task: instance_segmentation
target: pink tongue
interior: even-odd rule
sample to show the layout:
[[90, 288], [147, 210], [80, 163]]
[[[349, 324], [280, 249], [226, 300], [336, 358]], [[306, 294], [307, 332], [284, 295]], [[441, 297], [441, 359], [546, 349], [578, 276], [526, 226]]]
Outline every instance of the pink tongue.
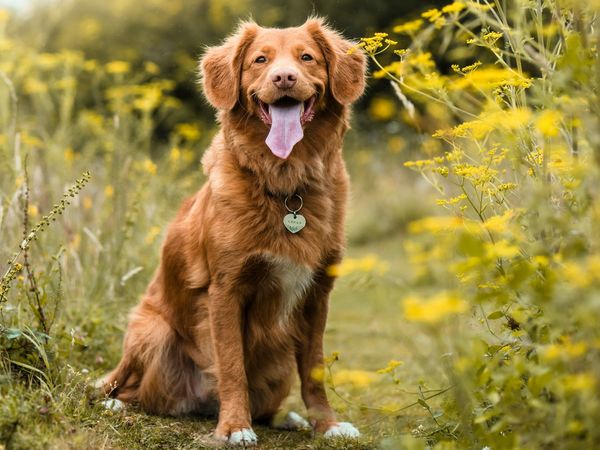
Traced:
[[296, 103], [298, 104], [281, 106], [270, 105], [269, 108], [272, 123], [269, 134], [266, 139], [266, 143], [271, 150], [273, 154], [285, 160], [290, 154], [294, 145], [301, 140], [303, 136], [303, 132], [301, 124], [301, 111], [302, 103]]

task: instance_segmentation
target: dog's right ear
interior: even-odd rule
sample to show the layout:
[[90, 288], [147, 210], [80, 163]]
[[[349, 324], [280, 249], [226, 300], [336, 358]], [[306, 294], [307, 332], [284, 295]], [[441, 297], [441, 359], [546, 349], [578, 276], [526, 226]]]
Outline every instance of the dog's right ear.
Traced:
[[245, 52], [258, 33], [259, 27], [253, 22], [242, 22], [234, 34], [227, 38], [222, 45], [208, 48], [200, 62], [203, 90], [207, 99], [215, 108], [223, 110], [232, 110], [238, 100], [242, 65]]

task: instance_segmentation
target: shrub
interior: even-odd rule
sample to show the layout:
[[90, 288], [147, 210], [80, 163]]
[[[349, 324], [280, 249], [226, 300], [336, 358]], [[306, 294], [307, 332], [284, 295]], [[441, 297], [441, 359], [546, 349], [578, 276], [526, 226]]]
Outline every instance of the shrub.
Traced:
[[[507, 2], [464, 0], [424, 12], [419, 19], [396, 26], [391, 35], [382, 32], [361, 40], [359, 46], [371, 56], [377, 68], [373, 77], [389, 79], [406, 112], [405, 119], [412, 124], [433, 123], [438, 129], [430, 137], [439, 143], [428, 146], [422, 158], [404, 164], [424, 177], [439, 195], [440, 214], [411, 223], [406, 246], [412, 269], [411, 292], [402, 302], [404, 319], [420, 324], [441, 355], [437, 383], [451, 386], [442, 415], [432, 416], [431, 425], [414, 433], [442, 449], [454, 443], [461, 448], [590, 448], [600, 445], [597, 423], [600, 416], [600, 344], [597, 318], [600, 312], [600, 237], [597, 224], [600, 218], [600, 130], [597, 2], [540, 0]], [[438, 55], [458, 61], [445, 68], [435, 60]], [[430, 408], [422, 396], [422, 407]], [[395, 41], [407, 42], [406, 49]]]

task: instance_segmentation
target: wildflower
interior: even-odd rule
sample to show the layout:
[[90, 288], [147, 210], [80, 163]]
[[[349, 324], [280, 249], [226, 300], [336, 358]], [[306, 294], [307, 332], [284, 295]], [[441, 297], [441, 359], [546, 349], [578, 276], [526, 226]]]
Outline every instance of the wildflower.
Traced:
[[33, 77], [29, 77], [25, 79], [23, 86], [23, 91], [27, 94], [33, 95], [34, 94], [42, 94], [47, 92], [48, 88], [46, 84], [41, 81]]
[[156, 83], [153, 83], [141, 86], [137, 86], [135, 90], [138, 96], [133, 103], [133, 107], [143, 112], [150, 112], [158, 107], [162, 98], [162, 90], [160, 86]]
[[535, 122], [535, 126], [542, 135], [548, 137], [554, 137], [558, 136], [559, 132], [559, 124], [561, 119], [561, 115], [559, 111], [553, 110], [545, 110], [540, 114]]
[[435, 64], [432, 58], [432, 54], [429, 52], [422, 52], [413, 54], [409, 57], [407, 61], [408, 63], [421, 69], [427, 69], [431, 68], [435, 66]]
[[176, 162], [180, 160], [181, 156], [181, 151], [179, 147], [172, 147], [170, 150], [169, 154], [169, 158], [172, 162]]
[[111, 185], [107, 185], [104, 190], [104, 193], [105, 197], [109, 198], [113, 197], [114, 193], [114, 187]]
[[442, 12], [445, 13], [449, 14], [453, 13], [457, 13], [461, 11], [466, 8], [466, 6], [464, 2], [460, 1], [455, 1], [454, 3], [447, 5], [442, 8]]
[[456, 230], [461, 228], [464, 226], [464, 222], [462, 218], [457, 216], [433, 216], [431, 217], [427, 217], [411, 222], [408, 226], [408, 230], [410, 234], [431, 233], [436, 234], [438, 233]]
[[501, 258], [505, 259], [509, 259], [519, 255], [520, 251], [519, 247], [511, 244], [505, 240], [501, 240], [494, 243], [485, 243], [486, 257], [493, 259]]
[[158, 235], [159, 235], [161, 231], [161, 227], [156, 226], [152, 226], [148, 232], [145, 238], [145, 243], [149, 245], [153, 243]]
[[390, 99], [385, 97], [375, 97], [371, 102], [369, 109], [369, 113], [375, 120], [384, 121], [390, 120], [395, 115], [396, 111], [396, 103]]
[[506, 211], [501, 215], [496, 215], [489, 218], [483, 223], [484, 228], [489, 231], [493, 233], [501, 233], [507, 231], [509, 222], [515, 217], [516, 211], [512, 209]]
[[465, 301], [454, 294], [446, 292], [441, 292], [427, 299], [422, 299], [412, 296], [406, 297], [403, 301], [403, 305], [404, 315], [407, 320], [432, 324], [438, 323], [449, 316], [463, 312], [467, 310], [468, 305]]
[[33, 218], [37, 217], [39, 213], [39, 210], [37, 206], [35, 205], [29, 205], [28, 210], [28, 215]]
[[367, 371], [361, 370], [341, 370], [343, 369], [333, 372], [332, 383], [337, 386], [344, 385], [351, 385], [358, 388], [365, 387], [374, 382], [377, 378], [376, 374]]
[[545, 346], [539, 353], [547, 360], [555, 360], [561, 358], [575, 358], [583, 356], [588, 349], [588, 345], [585, 342], [581, 341], [573, 343], [570, 339], [566, 338], [559, 342]]
[[565, 376], [562, 381], [562, 385], [566, 391], [591, 391], [595, 387], [596, 383], [596, 378], [593, 373], [589, 372], [582, 372], [584, 373], [579, 373]]
[[318, 367], [314, 367], [311, 371], [311, 378], [315, 380], [320, 382], [325, 380], [325, 371], [323, 366], [316, 366]]
[[155, 63], [150, 61], [146, 61], [144, 64], [144, 70], [148, 73], [152, 75], [156, 75], [161, 72], [159, 66]]
[[484, 42], [488, 44], [493, 44], [504, 35], [500, 32], [496, 32], [492, 31], [493, 32], [488, 32], [483, 35], [481, 37]]
[[157, 167], [155, 163], [151, 160], [149, 159], [145, 159], [142, 165], [143, 170], [150, 174], [151, 175], [156, 175], [157, 171]]
[[388, 364], [385, 368], [377, 370], [376, 374], [377, 373], [380, 374], [384, 374], [394, 372], [395, 368], [403, 364], [401, 361], [395, 360], [390, 360]]
[[127, 73], [131, 70], [131, 66], [129, 62], [115, 60], [117, 61], [112, 61], [108, 63], [104, 66], [107, 73], [112, 74], [123, 74]]
[[89, 196], [84, 196], [82, 199], [82, 204], [83, 208], [87, 210], [92, 209], [93, 205], [93, 201], [91, 197]]
[[422, 19], [417, 19], [412, 21], [411, 21], [397, 26], [393, 28], [393, 32], [396, 33], [403, 33], [410, 34], [414, 32], [419, 30], [422, 26], [424, 22]]
[[442, 14], [438, 9], [434, 8], [426, 11], [421, 14], [422, 17], [429, 20], [430, 22], [434, 22], [442, 16]]
[[201, 133], [199, 128], [196, 124], [186, 123], [183, 123], [176, 125], [175, 130], [180, 136], [189, 141], [197, 141], [200, 137]]
[[381, 260], [375, 255], [371, 254], [360, 259], [346, 258], [342, 263], [329, 266], [327, 269], [327, 275], [334, 277], [344, 276], [354, 272], [373, 273], [381, 275], [388, 271], [389, 266], [387, 262]]

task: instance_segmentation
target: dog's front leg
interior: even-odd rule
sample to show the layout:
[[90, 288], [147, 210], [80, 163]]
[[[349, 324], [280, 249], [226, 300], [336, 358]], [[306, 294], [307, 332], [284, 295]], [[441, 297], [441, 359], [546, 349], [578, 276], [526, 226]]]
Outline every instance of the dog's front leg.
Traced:
[[227, 289], [224, 284], [218, 285], [212, 285], [209, 289], [209, 315], [211, 335], [218, 382], [218, 393], [220, 405], [218, 424], [215, 433], [215, 437], [235, 445], [254, 445], [258, 441], [251, 427], [251, 418], [249, 405], [248, 386], [245, 370], [243, 345], [242, 318], [242, 298], [231, 289]]
[[337, 422], [335, 415], [328, 402], [323, 379], [314, 377], [312, 372], [316, 368], [323, 367], [323, 337], [327, 318], [329, 295], [332, 288], [334, 279], [326, 274], [326, 270], [322, 269], [316, 277], [314, 285], [306, 300], [304, 315], [306, 330], [304, 336], [299, 345], [296, 356], [301, 385], [302, 397], [308, 411], [309, 420], [315, 431], [324, 433], [326, 437], [349, 437], [354, 438], [360, 435], [357, 429], [350, 424]]

